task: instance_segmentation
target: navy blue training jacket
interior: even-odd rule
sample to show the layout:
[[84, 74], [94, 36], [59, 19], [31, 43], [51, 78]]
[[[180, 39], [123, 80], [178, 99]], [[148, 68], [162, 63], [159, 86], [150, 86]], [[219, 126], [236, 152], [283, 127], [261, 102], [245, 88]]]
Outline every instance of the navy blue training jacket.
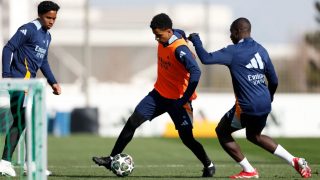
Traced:
[[[231, 74], [234, 92], [236, 97], [236, 105], [240, 106], [242, 112], [251, 115], [263, 115], [269, 113], [271, 110], [271, 103], [278, 84], [278, 79], [273, 65], [266, 49], [251, 38], [242, 39], [238, 44], [228, 46], [220, 50], [208, 53], [203, 47], [200, 39], [198, 35], [193, 41], [197, 55], [203, 64], [217, 64], [226, 65], [229, 69]], [[266, 85], [265, 76], [268, 82], [268, 86]]]
[[35, 78], [39, 68], [42, 72], [50, 85], [57, 83], [48, 63], [48, 51], [51, 40], [51, 36], [48, 30], [42, 27], [38, 19], [31, 22], [21, 26], [13, 36], [3, 48], [2, 63], [2, 78]]

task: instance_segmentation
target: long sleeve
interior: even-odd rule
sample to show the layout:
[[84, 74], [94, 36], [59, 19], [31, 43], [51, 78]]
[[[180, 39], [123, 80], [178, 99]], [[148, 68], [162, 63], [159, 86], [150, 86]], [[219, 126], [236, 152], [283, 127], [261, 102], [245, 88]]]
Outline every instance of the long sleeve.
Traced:
[[13, 51], [10, 47], [6, 45], [7, 46], [4, 46], [2, 53], [2, 76], [3, 78], [7, 78], [11, 77], [10, 67], [12, 58]]
[[191, 52], [188, 47], [184, 46], [181, 46], [177, 48], [175, 52], [176, 58], [184, 65], [186, 69], [190, 74], [190, 76], [188, 86], [181, 99], [184, 102], [182, 103], [186, 103], [190, 98], [195, 91], [196, 88], [200, 79], [201, 73], [201, 71], [196, 61], [193, 57]]
[[47, 54], [43, 61], [41, 68], [40, 66], [41, 71], [46, 78], [49, 84], [52, 85], [57, 83], [57, 82], [51, 70], [47, 57]]
[[265, 75], [267, 79], [268, 83], [268, 87], [271, 99], [272, 102], [273, 100], [273, 98], [275, 93], [278, 86], [278, 79], [273, 65], [270, 58], [269, 57], [267, 53], [266, 52], [267, 56], [266, 58], [267, 60], [266, 67], [266, 71]]
[[233, 50], [232, 46], [227, 46], [229, 47], [210, 53], [208, 53], [207, 50], [205, 50], [202, 44], [202, 42], [199, 36], [197, 35], [192, 37], [192, 40], [191, 40], [195, 48], [197, 54], [202, 64], [215, 64], [230, 65], [232, 61], [233, 55]]
[[2, 53], [2, 77], [5, 78], [11, 77], [10, 67], [12, 59], [13, 53], [22, 45], [32, 36], [32, 31], [26, 27], [25, 26], [21, 26], [17, 31], [7, 43], [4, 47]]

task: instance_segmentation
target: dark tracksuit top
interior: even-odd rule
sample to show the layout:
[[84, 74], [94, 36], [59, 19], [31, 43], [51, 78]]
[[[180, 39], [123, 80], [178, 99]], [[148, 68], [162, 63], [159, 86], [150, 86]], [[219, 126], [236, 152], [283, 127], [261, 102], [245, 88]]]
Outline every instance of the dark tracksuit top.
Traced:
[[[197, 54], [203, 64], [217, 64], [226, 65], [229, 69], [231, 74], [234, 92], [236, 99], [236, 111], [250, 115], [257, 116], [268, 114], [271, 110], [271, 103], [278, 84], [278, 79], [274, 69], [274, 67], [265, 48], [251, 38], [242, 39], [238, 44], [226, 46], [227, 47], [217, 51], [209, 53], [203, 48], [202, 43], [199, 37], [196, 37], [193, 43]], [[268, 82], [268, 86], [266, 85], [265, 76]]]
[[[49, 84], [52, 85], [57, 83], [51, 70], [47, 59], [48, 55], [48, 50], [51, 40], [51, 36], [48, 30], [43, 28], [38, 20], [36, 20], [21, 26], [13, 36], [3, 48], [2, 63], [2, 78], [22, 78], [26, 79], [35, 78], [38, 70], [41, 69]], [[25, 128], [25, 110], [24, 103], [25, 91], [15, 91], [10, 93], [10, 100], [11, 110], [14, 120], [6, 137], [5, 144], [2, 156], [3, 160], [11, 161], [13, 153], [22, 133]]]
[[48, 51], [51, 40], [51, 36], [48, 30], [43, 28], [38, 20], [33, 21], [21, 26], [13, 36], [3, 48], [2, 63], [2, 78], [23, 78], [27, 79], [31, 78], [35, 78], [39, 68], [41, 70], [50, 85], [57, 83], [48, 63]]

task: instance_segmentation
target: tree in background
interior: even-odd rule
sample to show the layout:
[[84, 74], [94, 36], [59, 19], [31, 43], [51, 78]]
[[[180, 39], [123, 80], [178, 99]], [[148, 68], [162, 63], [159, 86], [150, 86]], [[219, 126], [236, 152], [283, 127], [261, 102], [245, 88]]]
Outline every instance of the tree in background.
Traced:
[[[319, 64], [320, 60], [320, 30], [318, 30], [314, 32], [307, 33], [305, 37], [305, 42], [309, 45], [316, 51], [315, 55], [310, 56], [308, 59], [308, 64], [306, 70], [306, 74], [308, 90], [311, 91], [319, 91], [320, 87], [320, 68]], [[318, 0], [315, 4], [315, 7], [317, 11], [316, 21], [320, 24], [320, 3]]]
[[[318, 51], [320, 50], [320, 32], [318, 29], [317, 31], [309, 33], [306, 34], [305, 39], [307, 43], [308, 44], [312, 46]], [[320, 3], [318, 0], [315, 4], [316, 9], [318, 13], [316, 17], [316, 21], [320, 24]]]

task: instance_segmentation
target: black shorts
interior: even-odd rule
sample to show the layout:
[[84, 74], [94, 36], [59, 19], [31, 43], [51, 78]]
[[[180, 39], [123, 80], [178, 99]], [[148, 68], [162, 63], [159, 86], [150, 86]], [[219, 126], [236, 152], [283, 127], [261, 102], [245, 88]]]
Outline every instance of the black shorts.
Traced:
[[226, 125], [227, 123], [231, 127], [236, 129], [240, 129], [238, 130], [245, 128], [259, 132], [261, 132], [264, 128], [266, 125], [268, 114], [260, 115], [250, 115], [243, 113], [240, 114], [240, 119], [237, 118], [237, 116], [235, 116], [235, 107], [234, 107], [226, 113], [222, 119], [222, 121], [227, 121]]
[[176, 129], [185, 129], [183, 128], [192, 129], [193, 127], [193, 109], [190, 101], [183, 106], [179, 107], [176, 106], [175, 103], [176, 100], [164, 98], [155, 90], [152, 90], [148, 95], [144, 97], [136, 107], [134, 112], [140, 115], [146, 120], [152, 120], [156, 117], [166, 112], [170, 115], [171, 118], [175, 125]]

